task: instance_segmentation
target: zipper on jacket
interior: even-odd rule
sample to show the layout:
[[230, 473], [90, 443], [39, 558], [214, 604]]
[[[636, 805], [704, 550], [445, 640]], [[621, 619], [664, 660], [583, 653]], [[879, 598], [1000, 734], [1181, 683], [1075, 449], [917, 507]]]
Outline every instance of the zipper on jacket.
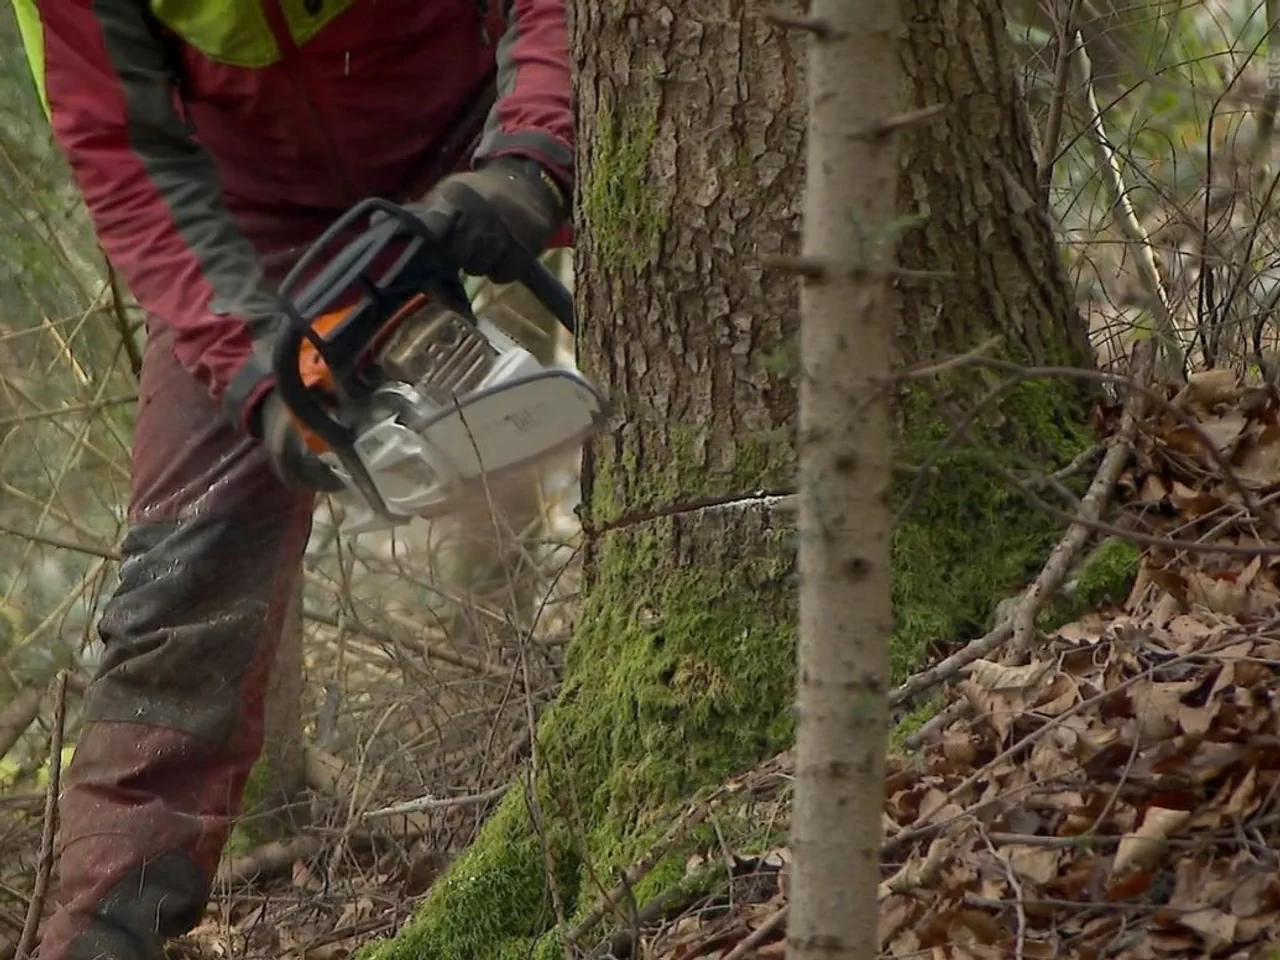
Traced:
[[[346, 205], [353, 205], [366, 198], [366, 193], [346, 162], [342, 145], [332, 133], [333, 126], [328, 122], [320, 105], [312, 98], [305, 67], [299, 63], [298, 48], [291, 33], [279, 0], [261, 0], [264, 13], [281, 52], [281, 62], [310, 116], [326, 155], [325, 159], [335, 180], [347, 194]], [[316, 16], [323, 8], [323, 0], [304, 0], [304, 10]]]

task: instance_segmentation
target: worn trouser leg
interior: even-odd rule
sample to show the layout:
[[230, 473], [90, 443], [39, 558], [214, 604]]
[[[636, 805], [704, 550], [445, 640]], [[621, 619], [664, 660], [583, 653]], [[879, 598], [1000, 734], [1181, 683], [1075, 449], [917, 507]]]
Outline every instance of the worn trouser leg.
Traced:
[[119, 587], [106, 606], [98, 629], [107, 648], [102, 668], [87, 692], [86, 722], [66, 777], [60, 825], [60, 906], [44, 931], [40, 960], [150, 960], [162, 957], [161, 940], [189, 931], [203, 913], [212, 878], [248, 773], [262, 747], [264, 691], [310, 526], [311, 498], [288, 491], [276, 481], [257, 446], [235, 433], [195, 380], [177, 365], [166, 333], [152, 335], [145, 355], [135, 442], [130, 518]]

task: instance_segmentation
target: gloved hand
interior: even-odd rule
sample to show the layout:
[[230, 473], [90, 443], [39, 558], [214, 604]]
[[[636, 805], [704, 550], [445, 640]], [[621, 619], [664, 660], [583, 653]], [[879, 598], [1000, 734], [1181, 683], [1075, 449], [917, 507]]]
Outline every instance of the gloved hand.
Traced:
[[257, 415], [259, 419], [258, 432], [273, 472], [287, 487], [317, 492], [336, 492], [343, 489], [343, 482], [307, 448], [290, 414], [278, 393], [272, 389], [261, 402]]
[[515, 281], [530, 256], [537, 258], [568, 217], [567, 203], [558, 185], [536, 161], [505, 155], [473, 171], [452, 175], [441, 180], [422, 201], [406, 205], [407, 210], [417, 216], [456, 259], [460, 269], [471, 276], [487, 276], [499, 284]]

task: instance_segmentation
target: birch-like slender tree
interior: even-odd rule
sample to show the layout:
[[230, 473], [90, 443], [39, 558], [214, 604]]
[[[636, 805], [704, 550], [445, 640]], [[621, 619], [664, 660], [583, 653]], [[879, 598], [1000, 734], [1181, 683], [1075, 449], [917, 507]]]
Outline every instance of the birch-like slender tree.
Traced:
[[804, 28], [809, 35], [809, 101], [800, 296], [799, 477], [799, 613], [797, 695], [796, 793], [791, 842], [795, 859], [787, 953], [789, 960], [871, 958], [877, 954], [877, 897], [892, 622], [891, 565], [893, 427], [888, 389], [895, 317], [891, 271], [899, 152], [891, 121], [900, 108], [899, 5], [881, 0], [814, 0]]

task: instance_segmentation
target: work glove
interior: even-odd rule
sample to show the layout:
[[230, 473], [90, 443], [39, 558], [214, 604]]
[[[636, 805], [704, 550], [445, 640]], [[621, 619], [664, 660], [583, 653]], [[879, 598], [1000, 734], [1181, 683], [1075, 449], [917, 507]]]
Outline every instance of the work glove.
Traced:
[[277, 392], [273, 389], [265, 397], [258, 409], [258, 432], [273, 472], [287, 487], [315, 492], [337, 492], [343, 489], [343, 483], [305, 444], [296, 423]]
[[422, 221], [437, 241], [444, 245], [462, 271], [473, 276], [485, 276], [500, 284], [519, 280], [531, 257], [538, 258], [568, 217], [567, 203], [559, 186], [536, 160], [504, 155], [477, 169], [444, 178], [419, 202], [406, 205], [406, 209]]

